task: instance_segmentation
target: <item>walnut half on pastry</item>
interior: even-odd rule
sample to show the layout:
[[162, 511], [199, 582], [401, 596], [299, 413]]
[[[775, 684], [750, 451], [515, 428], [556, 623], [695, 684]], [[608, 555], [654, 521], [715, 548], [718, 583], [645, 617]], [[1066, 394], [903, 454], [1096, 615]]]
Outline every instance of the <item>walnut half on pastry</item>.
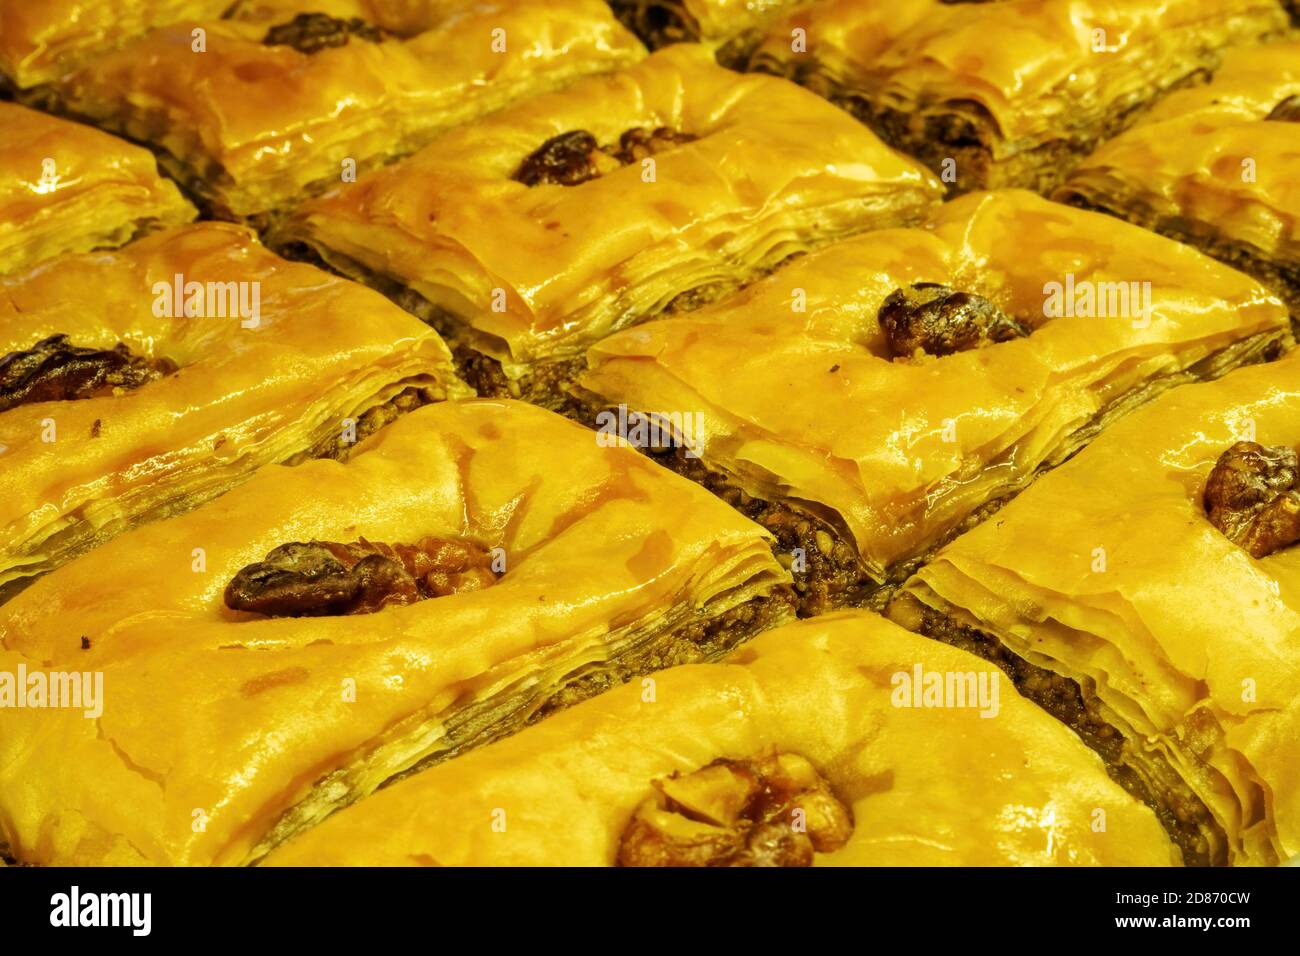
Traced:
[[1236, 443], [1221, 455], [1207, 479], [1204, 495], [1204, 504], [1209, 521], [1228, 538], [1258, 559], [1290, 546], [1300, 539], [1300, 493], [1296, 490], [1300, 479], [1300, 463], [1295, 450], [1285, 446], [1267, 447], [1254, 442], [1242, 441]]
[[226, 587], [223, 597], [228, 608], [279, 617], [361, 614], [485, 587], [496, 582], [489, 551], [473, 541], [426, 536], [414, 545], [374, 543], [363, 539], [350, 544], [315, 541], [307, 543], [293, 542], [274, 548], [263, 561], [243, 566]]
[[1024, 325], [1006, 314], [994, 303], [979, 294], [954, 289], [940, 283], [921, 282], [892, 292], [880, 307], [878, 318], [891, 352], [898, 358], [912, 357], [918, 350], [932, 356], [942, 356], [1030, 335]]
[[794, 753], [775, 752], [753, 760], [720, 759], [690, 774], [676, 774], [654, 782], [658, 793], [640, 805], [622, 837], [617, 861], [624, 866], [812, 866], [815, 852], [831, 852], [842, 847], [853, 833], [852, 816], [806, 758]]

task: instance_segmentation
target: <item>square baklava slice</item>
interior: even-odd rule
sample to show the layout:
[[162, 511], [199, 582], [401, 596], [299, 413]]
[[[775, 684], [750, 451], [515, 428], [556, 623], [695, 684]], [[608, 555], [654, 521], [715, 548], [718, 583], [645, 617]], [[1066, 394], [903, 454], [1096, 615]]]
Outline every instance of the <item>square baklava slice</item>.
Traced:
[[1173, 94], [1157, 106], [1140, 124], [1103, 146], [1079, 165], [1055, 195], [1060, 200], [1104, 211], [1192, 244], [1271, 285], [1300, 316], [1300, 181], [1296, 176], [1300, 157], [1300, 42], [1289, 41], [1229, 53], [1210, 85]]
[[994, 3], [946, 3], [924, 0], [861, 3], [847, 0], [808, 4], [777, 24], [752, 56], [751, 67], [796, 78], [847, 107], [874, 127], [891, 144], [922, 159], [958, 191], [1009, 186], [1046, 190], [1058, 184], [1072, 165], [1126, 126], [1168, 90], [1200, 81], [1217, 66], [1224, 49], [1284, 32], [1289, 20], [1277, 0], [1171, 0], [1158, 4], [1109, 0], [1010, 0]]
[[411, 777], [339, 813], [268, 857], [270, 865], [317, 866], [1013, 866], [1168, 866], [1179, 858], [1153, 813], [1107, 778], [1102, 762], [1061, 724], [1015, 692], [998, 669], [970, 654], [909, 633], [874, 614], [858, 611], [827, 615], [779, 628], [744, 646], [724, 663], [676, 667], [655, 676], [653, 699], [633, 684], [582, 704], [516, 736]]
[[469, 391], [454, 375], [448, 349], [434, 332], [369, 289], [272, 254], [244, 227], [207, 222], [157, 233], [116, 251], [66, 256], [0, 280], [0, 601], [41, 574], [141, 522], [185, 511], [245, 480], [258, 466], [322, 454], [337, 455], [405, 409]]
[[313, 5], [277, 3], [246, 19], [176, 21], [90, 62], [54, 86], [46, 99], [56, 108], [155, 147], [162, 164], [211, 215], [265, 225], [274, 213], [332, 185], [353, 181], [368, 168], [413, 152], [439, 132], [492, 111], [526, 95], [551, 90], [584, 75], [617, 69], [645, 56], [644, 46], [618, 23], [601, 0], [575, 0], [559, 18], [547, 0], [508, 0], [480, 4], [442, 3], [424, 8], [423, 18], [385, 16], [381, 21], [416, 33], [398, 34], [364, 19], [293, 10]]
[[945, 205], [921, 228], [872, 232], [802, 258], [724, 303], [623, 331], [593, 346], [576, 388], [592, 424], [610, 439], [621, 436], [719, 493], [776, 534], [800, 588], [805, 611], [875, 599], [944, 540], [976, 522], [1046, 469], [1066, 459], [1112, 421], [1173, 384], [1216, 376], [1238, 364], [1271, 356], [1292, 343], [1287, 309], [1259, 283], [1179, 243], [1107, 217], [1050, 202], [1025, 190], [972, 194]]
[[191, 221], [198, 214], [170, 181], [159, 175], [154, 158], [147, 150], [83, 125], [52, 117], [13, 103], [0, 101], [0, 264], [0, 274], [18, 271], [59, 254], [121, 245], [141, 234]]
[[624, 73], [590, 79], [444, 135], [414, 156], [303, 205], [272, 241], [305, 249], [345, 274], [370, 282], [440, 328], [456, 346], [465, 376], [482, 394], [522, 396], [552, 406], [564, 400], [560, 384], [595, 339], [653, 314], [691, 308], [760, 276], [793, 255], [863, 229], [915, 221], [938, 199], [943, 187], [925, 168], [889, 149], [853, 118], [789, 82], [768, 76], [739, 76], [718, 66], [698, 45], [669, 46]]
[[[49, 864], [234, 864], [252, 862], [286, 839], [407, 770], [452, 757], [629, 679], [666, 666], [719, 656], [749, 635], [792, 617], [786, 574], [773, 556], [767, 533], [703, 491], [628, 448], [601, 447], [588, 429], [523, 402], [441, 402], [412, 412], [375, 435], [345, 463], [327, 460], [264, 468], [247, 483], [187, 515], [139, 528], [52, 573], [0, 609], [0, 669], [45, 674], [75, 670], [102, 673], [104, 693], [91, 720], [79, 709], [0, 709], [0, 832], [19, 861]], [[632, 685], [653, 695], [653, 680]]]
[[1292, 354], [1278, 362], [1235, 372], [1217, 382], [1178, 388], [1116, 426], [1071, 461], [1033, 486], [992, 520], [947, 546], [908, 583], [892, 612], [910, 627], [997, 659], [1027, 692], [1068, 721], [1104, 756], [1116, 777], [1155, 805], [1190, 859], [1212, 863], [1269, 864], [1300, 853], [1300, 523], [1297, 452], [1300, 441], [1300, 356]]

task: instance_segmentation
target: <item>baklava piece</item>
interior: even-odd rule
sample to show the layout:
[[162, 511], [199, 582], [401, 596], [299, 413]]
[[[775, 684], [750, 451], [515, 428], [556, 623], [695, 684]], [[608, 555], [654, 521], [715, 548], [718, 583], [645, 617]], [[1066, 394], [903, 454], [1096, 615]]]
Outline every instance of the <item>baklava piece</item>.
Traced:
[[185, 18], [221, 16], [232, 4], [232, 0], [54, 0], [0, 0], [0, 84], [18, 90], [25, 90], [56, 80], [76, 66], [153, 28]]
[[809, 5], [777, 24], [751, 57], [751, 68], [794, 78], [850, 109], [895, 146], [922, 159], [957, 191], [1012, 186], [1046, 191], [1058, 184], [1072, 165], [1125, 127], [1168, 90], [1202, 81], [1218, 65], [1223, 49], [1283, 33], [1289, 21], [1277, 0], [1171, 0], [1158, 4], [1096, 0], [1017, 0], [995, 3], [942, 3], [929, 0], [860, 3], [855, 0], [830, 0]]
[[302, 206], [273, 241], [304, 246], [344, 273], [371, 283], [443, 331], [458, 350], [465, 376], [484, 395], [523, 397], [553, 407], [564, 399], [561, 383], [581, 360], [582, 350], [604, 334], [659, 312], [688, 309], [748, 282], [794, 254], [861, 230], [914, 221], [936, 201], [943, 188], [922, 166], [892, 151], [848, 115], [792, 84], [770, 76], [738, 76], [716, 65], [699, 46], [682, 44], [665, 48], [623, 74], [583, 80], [565, 92], [539, 97], [441, 137], [414, 156]]
[[1034, 485], [990, 522], [951, 543], [912, 579], [895, 603], [894, 616], [931, 636], [979, 651], [1004, 665], [1024, 691], [1069, 722], [1105, 758], [1116, 778], [1155, 807], [1191, 862], [1269, 865], [1300, 853], [1300, 546], [1300, 466], [1300, 356], [1293, 354], [1274, 364], [1235, 372], [1221, 381], [1177, 389], [1118, 425], [1067, 464]]
[[51, 117], [12, 103], [0, 103], [0, 274], [18, 271], [59, 254], [121, 245], [144, 232], [191, 221], [197, 214], [172, 183], [160, 176], [153, 157], [148, 151], [85, 126]]
[[1137, 126], [1101, 148], [1079, 166], [1055, 195], [1058, 199], [1107, 212], [1194, 245], [1270, 285], [1289, 303], [1293, 314], [1300, 316], [1300, 189], [1296, 175], [1300, 146], [1300, 43], [1293, 41], [1229, 53], [1210, 85], [1170, 95]]
[[712, 489], [775, 533], [797, 580], [806, 612], [878, 599], [942, 541], [979, 521], [1045, 469], [1064, 461], [1110, 422], [1174, 384], [1218, 375], [1239, 364], [1270, 357], [1292, 342], [1286, 307], [1257, 283], [1193, 249], [1106, 216], [1052, 203], [1024, 190], [971, 194], [938, 209], [924, 228], [877, 231], [810, 254], [724, 303], [620, 332], [593, 347], [577, 388], [593, 426], [624, 437]]
[[24, 273], [0, 278], [0, 601], [37, 576], [140, 522], [185, 511], [245, 480], [258, 466], [321, 454], [345, 455], [355, 441], [411, 406], [470, 393], [454, 374], [448, 349], [435, 333], [372, 291], [303, 264], [286, 262], [262, 247], [247, 229], [225, 224], [198, 224], [151, 235], [117, 251], [60, 257]]
[[0, 609], [0, 667], [103, 672], [106, 695], [97, 721], [76, 710], [0, 709], [0, 829], [19, 861], [52, 864], [235, 864], [254, 861], [279, 843], [403, 772], [451, 757], [641, 674], [671, 665], [718, 657], [754, 633], [792, 617], [787, 575], [773, 556], [767, 533], [704, 492], [627, 448], [601, 448], [587, 429], [534, 406], [508, 401], [443, 402], [410, 413], [374, 436], [345, 463], [327, 460], [264, 469], [242, 486], [187, 515], [137, 529], [43, 578]]
[[1176, 865], [1179, 856], [1153, 814], [1106, 777], [1102, 762], [1058, 722], [1018, 695], [998, 670], [972, 655], [919, 638], [868, 612], [845, 612], [781, 628], [757, 638], [721, 664], [677, 667], [655, 676], [653, 686], [633, 684], [576, 707], [509, 739], [405, 780], [340, 813], [270, 856], [274, 865], [753, 866], [855, 865], [859, 866]]
[[[412, 152], [443, 130], [497, 109], [520, 97], [554, 89], [583, 75], [617, 69], [645, 56], [644, 49], [599, 0], [568, 2], [561, 18], [547, 0], [513, 0], [475, 5], [443, 4], [425, 11], [424, 22], [382, 20], [418, 32], [407, 37], [355, 17], [259, 10], [260, 19], [181, 21], [159, 29], [84, 67], [56, 85], [50, 96], [56, 108], [154, 146], [163, 165], [211, 215], [265, 226], [275, 213], [333, 185], [352, 182], [367, 169]], [[196, 49], [195, 31], [202, 33], [202, 49]]]

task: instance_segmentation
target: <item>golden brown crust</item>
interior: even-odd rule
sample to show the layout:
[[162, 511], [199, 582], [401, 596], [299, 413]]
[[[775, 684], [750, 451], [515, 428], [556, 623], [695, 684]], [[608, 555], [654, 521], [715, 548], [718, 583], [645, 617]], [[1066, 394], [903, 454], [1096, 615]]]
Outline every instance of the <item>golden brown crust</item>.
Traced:
[[131, 389], [102, 390], [81, 400], [25, 402], [0, 413], [0, 444], [5, 448], [0, 476], [0, 588], [42, 573], [139, 522], [189, 509], [237, 484], [262, 465], [292, 459], [329, 439], [364, 427], [367, 412], [414, 388], [432, 400], [469, 394], [452, 370], [450, 353], [435, 333], [373, 292], [270, 253], [241, 227], [204, 223], [157, 234], [110, 253], [66, 257], [0, 280], [0, 355], [30, 355], [35, 344], [62, 334], [74, 348], [109, 353], [123, 347], [137, 361], [166, 372]]
[[[0, 709], [0, 824], [20, 860], [43, 863], [243, 863], [420, 762], [433, 762], [519, 728], [576, 680], [600, 690], [597, 669], [633, 657], [642, 668], [697, 637], [702, 660], [716, 636], [724, 649], [751, 632], [711, 635], [707, 626], [781, 592], [787, 581], [762, 531], [702, 491], [625, 448], [600, 448], [590, 431], [521, 402], [440, 402], [407, 415], [366, 441], [346, 464], [326, 460], [262, 470], [247, 483], [185, 516], [139, 528], [42, 579], [0, 609], [0, 669], [98, 670], [113, 694], [96, 721], [77, 711]], [[286, 542], [399, 542], [424, 537], [473, 540], [490, 551], [494, 585], [351, 616], [271, 617], [227, 608], [222, 591], [240, 570]], [[204, 829], [193, 829], [195, 808], [202, 810]]]
[[121, 245], [140, 234], [192, 220], [197, 214], [172, 183], [160, 176], [150, 152], [77, 123], [57, 119], [19, 105], [0, 101], [0, 127], [5, 131], [0, 147], [0, 275], [18, 271], [60, 254]]
[[[814, 865], [1170, 865], [1179, 859], [1153, 814], [1108, 779], [1099, 759], [1057, 721], [1007, 687], [999, 690], [996, 716], [982, 716], [978, 706], [928, 706], [903, 683], [921, 674], [978, 686], [999, 673], [973, 656], [908, 633], [873, 614], [856, 612], [821, 616], [759, 636], [721, 664], [679, 667], [581, 704], [507, 740], [413, 776], [336, 815], [268, 858], [271, 865], [614, 865], [639, 807], [660, 791], [694, 807], [693, 816], [730, 818], [746, 796], [710, 787], [723, 781], [694, 776], [705, 767], [748, 765], [777, 753], [801, 758], [776, 775], [791, 777], [778, 788], [817, 795], [803, 806], [804, 837], [829, 837], [812, 851]], [[704, 839], [703, 854], [740, 850], [721, 827], [696, 827], [654, 817], [651, 822]], [[780, 826], [762, 848], [796, 863], [805, 856], [796, 826]], [[844, 806], [845, 816], [820, 802], [825, 794]]]
[[807, 5], [775, 25], [751, 58], [752, 66], [792, 77], [853, 108], [894, 145], [921, 157], [959, 191], [1013, 186], [1047, 190], [1099, 142], [1121, 130], [1166, 91], [1202, 77], [1217, 65], [1223, 49], [1285, 32], [1288, 18], [1274, 0], [1186, 0], [1156, 5], [1095, 0], [1011, 0], [1007, 2], [938, 4], [930, 0], [861, 4], [851, 0], [828, 0]]
[[[553, 18], [546, 0], [510, 0], [458, 11], [455, 4], [431, 13], [421, 32], [409, 37], [389, 35], [354, 17], [330, 22], [359, 24], [337, 44], [299, 49], [288, 42], [295, 18], [287, 12], [255, 20], [182, 21], [170, 24], [88, 64], [58, 84], [51, 95], [59, 108], [154, 146], [175, 176], [217, 217], [232, 219], [261, 217], [414, 151], [441, 131], [497, 109], [520, 97], [550, 90], [585, 75], [613, 70], [636, 61], [646, 52], [598, 0], [567, 4], [564, 19]], [[202, 33], [202, 51], [195, 52], [195, 31]]]
[[1257, 559], [1223, 534], [1205, 512], [1206, 483], [1224, 453], [1247, 436], [1262, 445], [1293, 447], [1300, 439], [1295, 423], [1300, 405], [1300, 358], [1292, 354], [1272, 364], [1235, 372], [1218, 382], [1181, 388], [1120, 423], [1064, 467], [1036, 483], [998, 517], [949, 545], [908, 583], [909, 594], [959, 621], [993, 634], [1014, 653], [1092, 688], [1105, 719], [1135, 743], [1129, 755], [1139, 763], [1150, 752], [1173, 767], [1227, 835], [1227, 859], [1237, 863], [1270, 863], [1296, 854], [1299, 844], [1293, 753], [1297, 732], [1296, 635], [1300, 634], [1300, 600], [1295, 589], [1300, 550], [1289, 546]]
[[[794, 86], [767, 76], [738, 76], [713, 64], [706, 52], [689, 45], [674, 45], [616, 76], [585, 79], [566, 91], [535, 99], [448, 134], [414, 156], [304, 205], [277, 234], [276, 241], [304, 242], [342, 270], [352, 263], [395, 280], [456, 319], [465, 343], [500, 360], [510, 378], [519, 377], [530, 363], [576, 356], [592, 340], [613, 329], [662, 311], [681, 295], [713, 284], [745, 282], [799, 251], [863, 229], [912, 221], [937, 199], [941, 185], [919, 165], [893, 152], [848, 116]], [[599, 144], [616, 143], [628, 130], [666, 128], [694, 139], [575, 185], [525, 185], [514, 178], [530, 155], [558, 136], [584, 130]]]
[[[791, 504], [836, 529], [857, 551], [864, 574], [880, 583], [959, 529], [986, 504], [1015, 493], [1044, 468], [1061, 462], [1110, 422], [1163, 389], [1271, 355], [1291, 341], [1287, 309], [1258, 283], [1178, 244], [1096, 214], [1080, 212], [1019, 190], [965, 196], [936, 211], [925, 228], [877, 232], [807, 255], [728, 302], [620, 332], [593, 346], [579, 386], [600, 408], [620, 406], [690, 422], [695, 454], [757, 500]], [[1030, 333], [941, 356], [896, 356], [879, 318], [890, 296], [919, 283], [937, 283], [966, 295], [960, 313], [989, 321], [994, 307]], [[972, 294], [989, 304], [974, 310]]]

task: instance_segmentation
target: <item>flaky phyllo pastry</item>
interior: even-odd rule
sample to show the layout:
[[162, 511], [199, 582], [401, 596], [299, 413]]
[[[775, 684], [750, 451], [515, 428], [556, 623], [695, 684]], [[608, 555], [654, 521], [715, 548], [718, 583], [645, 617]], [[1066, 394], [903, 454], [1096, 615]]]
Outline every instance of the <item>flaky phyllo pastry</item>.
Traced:
[[1300, 314], [1300, 97], [1300, 42], [1291, 41], [1229, 53], [1210, 85], [1173, 94], [1156, 106], [1139, 125], [1102, 147], [1080, 165], [1056, 195], [1061, 200], [1098, 208], [1193, 244], [1272, 285]]
[[1293, 354], [1276, 363], [1233, 373], [1219, 382], [1180, 388], [1110, 430], [1074, 460], [1036, 483], [992, 521], [953, 542], [915, 576], [895, 606], [899, 618], [935, 637], [998, 653], [1033, 679], [1040, 691], [1055, 678], [1078, 683], [1063, 715], [1104, 755], [1118, 778], [1156, 805], [1190, 860], [1202, 862], [1272, 863], [1300, 852], [1300, 546], [1300, 495], [1296, 449], [1300, 442], [1300, 358]]
[[892, 144], [919, 157], [959, 190], [1008, 186], [1048, 189], [1097, 143], [1116, 134], [1168, 89], [1198, 81], [1218, 64], [1222, 49], [1283, 32], [1288, 20], [1277, 0], [1013, 0], [995, 3], [945, 3], [932, 0], [827, 0], [810, 4], [775, 25], [751, 58], [751, 67], [790, 76], [845, 105], [879, 131]]
[[0, 600], [25, 582], [142, 521], [182, 512], [234, 486], [261, 465], [319, 455], [345, 455], [354, 442], [409, 407], [469, 392], [453, 375], [448, 349], [431, 330], [370, 290], [269, 252], [243, 227], [208, 223], [158, 233], [113, 252], [66, 256], [0, 280]]
[[185, 17], [217, 17], [231, 7], [233, 0], [0, 0], [0, 83], [23, 89], [52, 81], [85, 60], [114, 48], [155, 26], [166, 24]]
[[620, 75], [585, 79], [564, 92], [539, 97], [443, 136], [414, 156], [304, 205], [276, 239], [305, 244], [339, 270], [374, 283], [451, 335], [463, 352], [467, 378], [484, 394], [524, 394], [546, 404], [557, 401], [556, 370], [601, 335], [663, 310], [688, 308], [751, 280], [793, 254], [864, 229], [913, 221], [938, 197], [942, 186], [919, 165], [890, 150], [851, 117], [790, 83], [763, 75], [742, 77], [716, 66], [700, 47], [674, 44]]
[[1111, 421], [1173, 384], [1218, 375], [1235, 365], [1264, 357], [1291, 341], [1286, 308], [1256, 282], [1184, 246], [1108, 217], [1048, 202], [1026, 191], [968, 195], [939, 209], [924, 228], [875, 232], [806, 256], [726, 302], [624, 331], [594, 346], [579, 386], [592, 409], [626, 409], [691, 427], [660, 460], [710, 486], [778, 535], [809, 609], [867, 598], [879, 583], [895, 581], [939, 542], [973, 523], [1043, 469], [1063, 461]]
[[57, 85], [50, 96], [59, 108], [156, 147], [163, 165], [209, 210], [221, 218], [259, 217], [341, 182], [352, 182], [366, 168], [411, 152], [444, 129], [482, 115], [524, 95], [549, 90], [583, 75], [615, 69], [645, 56], [643, 46], [617, 22], [601, 0], [566, 2], [562, 18], [546, 0], [507, 0], [469, 5], [444, 1], [424, 7], [421, 22], [398, 21], [414, 35], [397, 34], [357, 17], [330, 17], [325, 14], [261, 11], [261, 19], [182, 21], [161, 28], [87, 65]]
[[599, 447], [590, 431], [535, 406], [499, 401], [441, 402], [406, 415], [369, 439], [345, 464], [329, 460], [263, 469], [247, 483], [190, 514], [137, 529], [45, 577], [0, 609], [0, 668], [90, 669], [104, 672], [102, 715], [88, 720], [80, 711], [0, 709], [0, 831], [16, 859], [41, 863], [244, 863], [410, 768], [452, 756], [643, 671], [718, 655], [755, 631], [789, 617], [787, 580], [762, 529], [632, 449]]
[[283, 865], [613, 865], [636, 866], [863, 865], [1171, 865], [1179, 856], [1153, 814], [1107, 778], [1102, 762], [1057, 721], [1017, 694], [998, 670], [975, 656], [917, 637], [868, 612], [844, 612], [783, 627], [759, 637], [721, 664], [680, 666], [589, 701], [499, 743], [406, 779], [333, 817], [272, 855], [268, 862]]
[[197, 214], [172, 183], [160, 177], [153, 157], [148, 151], [82, 125], [62, 120], [7, 102], [0, 102], [0, 274], [13, 272], [59, 254], [120, 245], [144, 231], [191, 221]]

